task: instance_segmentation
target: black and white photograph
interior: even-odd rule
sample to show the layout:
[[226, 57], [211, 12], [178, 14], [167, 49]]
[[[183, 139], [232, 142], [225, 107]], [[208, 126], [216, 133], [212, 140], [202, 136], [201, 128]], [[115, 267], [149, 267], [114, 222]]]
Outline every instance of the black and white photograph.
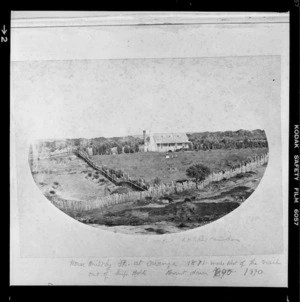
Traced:
[[[253, 13], [83, 12], [12, 12], [11, 31], [11, 69], [10, 86], [11, 108], [11, 227], [14, 249], [11, 256], [15, 260], [11, 270], [12, 282], [17, 285], [167, 285], [286, 287], [287, 283], [287, 174], [289, 69], [288, 44], [289, 13]], [[41, 267], [48, 268], [46, 273], [41, 273]]]
[[[242, 205], [255, 190], [262, 179], [268, 163], [268, 142], [259, 114], [265, 112], [261, 105], [266, 99], [278, 103], [280, 95], [280, 62], [278, 57], [250, 57], [230, 58], [113, 60], [73, 62], [16, 63], [19, 84], [25, 78], [31, 81], [18, 89], [20, 98], [27, 93], [34, 101], [32, 110], [40, 110], [39, 122], [50, 132], [42, 133], [43, 129], [36, 130], [49, 137], [35, 140], [29, 148], [29, 162], [32, 175], [37, 186], [53, 205], [80, 222], [103, 229], [132, 234], [165, 234], [184, 231], [204, 225], [222, 217]], [[67, 129], [54, 129], [59, 119]], [[273, 106], [271, 113], [280, 108]]]

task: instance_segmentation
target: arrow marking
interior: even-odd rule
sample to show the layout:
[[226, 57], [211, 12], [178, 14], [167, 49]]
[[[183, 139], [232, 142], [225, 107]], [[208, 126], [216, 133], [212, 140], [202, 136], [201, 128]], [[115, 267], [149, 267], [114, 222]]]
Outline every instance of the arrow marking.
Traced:
[[1, 30], [4, 35], [6, 34], [7, 30], [5, 29], [5, 25], [3, 25], [3, 29]]

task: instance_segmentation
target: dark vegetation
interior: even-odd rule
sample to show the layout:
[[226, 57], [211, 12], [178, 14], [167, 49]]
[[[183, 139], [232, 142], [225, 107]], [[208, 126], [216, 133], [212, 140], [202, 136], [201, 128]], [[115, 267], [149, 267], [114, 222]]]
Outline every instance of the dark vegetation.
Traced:
[[187, 133], [188, 137], [192, 144], [192, 148], [195, 150], [201, 150], [224, 149], [232, 149], [253, 148], [268, 147], [267, 139], [265, 133], [265, 131], [258, 129], [251, 131], [241, 129], [237, 131], [211, 132]]
[[[170, 222], [179, 227], [189, 227], [193, 224], [198, 225], [202, 225], [217, 219], [225, 215], [238, 207], [240, 203], [234, 202], [221, 202], [199, 203], [193, 203], [187, 200], [182, 202], [171, 203], [162, 208], [152, 208], [126, 209], [118, 211], [109, 211], [105, 213], [98, 213], [95, 211], [86, 212], [81, 218], [77, 217], [77, 219], [85, 223], [91, 223], [109, 226], [128, 225], [134, 226], [152, 224], [162, 222]], [[133, 211], [135, 211], [136, 215], [133, 215]], [[152, 231], [147, 229], [146, 229], [148, 231]]]

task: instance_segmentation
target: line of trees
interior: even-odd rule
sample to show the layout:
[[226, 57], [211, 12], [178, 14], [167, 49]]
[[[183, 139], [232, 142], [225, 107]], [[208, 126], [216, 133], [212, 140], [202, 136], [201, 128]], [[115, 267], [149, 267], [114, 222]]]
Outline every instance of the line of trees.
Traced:
[[245, 139], [241, 141], [231, 140], [225, 139], [225, 138], [220, 141], [210, 140], [201, 139], [199, 140], [193, 140], [192, 143], [192, 149], [195, 150], [203, 150], [224, 149], [234, 149], [253, 148], [257, 148], [268, 147], [268, 143], [267, 140], [251, 140]]
[[[92, 148], [92, 155], [103, 155], [115, 153], [115, 154], [126, 153], [132, 153], [139, 152], [144, 143], [142, 137], [132, 136], [128, 136], [126, 137], [115, 137], [109, 138], [101, 137], [89, 139], [79, 138], [75, 139], [55, 140], [46, 140], [40, 141], [35, 145], [37, 152], [52, 152], [67, 147], [79, 147], [85, 149]], [[268, 147], [267, 139], [264, 131], [259, 129], [251, 131], [246, 130], [230, 131], [207, 132], [191, 133], [187, 133], [192, 150], [232, 149], [255, 148]]]
[[140, 141], [136, 139], [132, 139], [134, 140], [117, 141], [109, 140], [102, 142], [92, 142], [89, 147], [92, 147], [92, 151], [93, 155], [102, 155], [114, 153], [120, 154], [123, 153], [132, 153], [139, 152], [140, 148], [139, 146], [142, 144], [142, 140]]
[[207, 132], [195, 133], [187, 134], [191, 143], [193, 150], [201, 150], [224, 149], [234, 149], [251, 148], [255, 148], [268, 147], [267, 139], [264, 131], [259, 129], [251, 131], [245, 130], [232, 131], [216, 132]]

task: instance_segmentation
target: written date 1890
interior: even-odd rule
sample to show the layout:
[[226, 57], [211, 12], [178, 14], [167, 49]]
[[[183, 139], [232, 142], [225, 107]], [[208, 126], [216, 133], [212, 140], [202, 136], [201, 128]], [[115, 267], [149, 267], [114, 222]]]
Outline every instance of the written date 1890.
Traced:
[[[214, 267], [216, 268], [213, 271], [214, 275], [212, 276], [215, 278], [219, 278], [221, 279], [226, 276], [229, 276], [237, 271], [230, 269], [222, 269], [218, 267]], [[261, 275], [263, 274], [263, 270], [261, 269], [250, 269], [246, 268], [243, 275], [246, 276], [253, 276], [253, 277], [257, 275]]]
[[212, 276], [215, 278], [219, 278], [221, 279], [226, 276], [229, 276], [236, 271], [232, 270], [233, 269], [222, 269], [218, 267], [214, 267], [216, 268], [213, 271], [214, 275]]

